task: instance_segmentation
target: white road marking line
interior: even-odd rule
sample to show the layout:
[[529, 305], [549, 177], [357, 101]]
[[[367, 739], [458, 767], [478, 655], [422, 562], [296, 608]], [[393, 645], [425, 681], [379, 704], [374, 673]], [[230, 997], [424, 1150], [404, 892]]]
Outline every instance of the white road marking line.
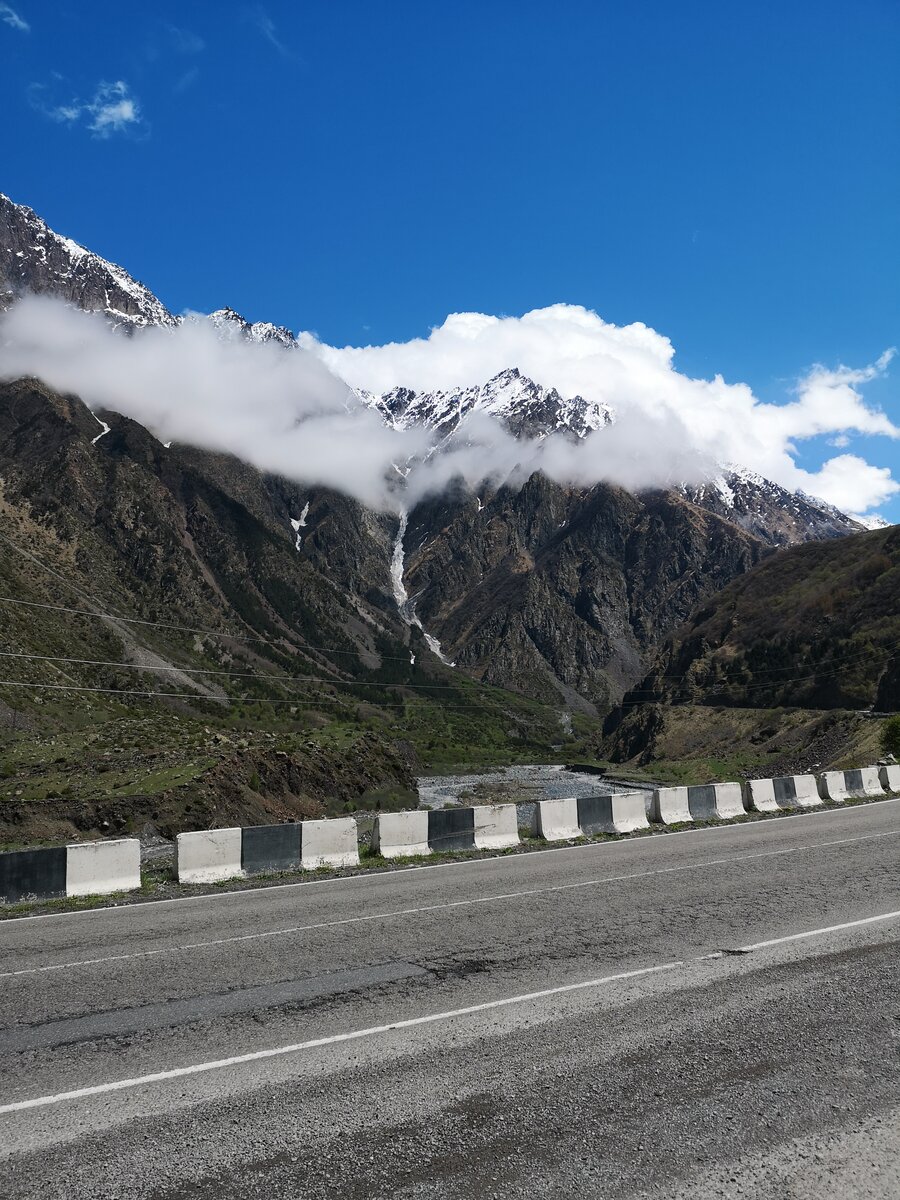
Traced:
[[[22, 922], [61, 920], [80, 917], [98, 917], [108, 914], [140, 911], [149, 905], [158, 906], [262, 895], [267, 893], [291, 889], [368, 882], [414, 872], [480, 867], [487, 863], [517, 863], [528, 857], [524, 855], [486, 855], [480, 858], [374, 871], [327, 879], [305, 880], [253, 888], [245, 888], [149, 901], [138, 904], [109, 905], [91, 909], [83, 909], [70, 912], [38, 914], [0, 920], [0, 928]], [[699, 836], [745, 829], [772, 830], [785, 821], [815, 817], [820, 819], [900, 803], [900, 796], [833, 808], [818, 807], [791, 814], [739, 823], [724, 823], [712, 826], [675, 831], [659, 830], [650, 837], [624, 838], [611, 842], [589, 842], [575, 846], [543, 847], [539, 854], [568, 853], [591, 850], [599, 851], [615, 847], [645, 845], [649, 842], [665, 844], [663, 839], [684, 836]]]
[[596, 887], [643, 878], [704, 869], [736, 863], [811, 851], [857, 842], [900, 836], [900, 829], [873, 834], [862, 835], [801, 846], [729, 856], [717, 859], [602, 878], [537, 888], [364, 915], [311, 924], [294, 926], [148, 950], [1, 972], [0, 979], [4, 979], [114, 962], [128, 961], [296, 934], [465, 907], [562, 892], [589, 887]]
[[754, 951], [787, 943], [803, 940], [826, 934], [878, 923], [900, 918], [900, 910], [808, 931], [805, 931], [736, 948], [728, 953], [746, 954]]
[[666, 963], [478, 1004], [288, 1045], [172, 1069], [46, 1096], [0, 1105], [0, 1115], [48, 1106], [66, 1101], [118, 1091], [229, 1067], [357, 1040], [396, 1030], [407, 1029], [609, 984], [673, 970], [686, 964], [684, 960], [674, 960]]

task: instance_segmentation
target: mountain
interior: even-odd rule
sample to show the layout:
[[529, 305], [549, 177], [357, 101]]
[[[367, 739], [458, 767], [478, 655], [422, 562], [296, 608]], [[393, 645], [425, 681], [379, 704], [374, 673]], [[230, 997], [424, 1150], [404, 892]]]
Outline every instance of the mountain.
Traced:
[[56, 234], [29, 208], [16, 204], [0, 193], [0, 308], [6, 307], [17, 295], [27, 292], [59, 296], [82, 309], [104, 313], [115, 323], [128, 327], [175, 324], [176, 319], [146, 287], [132, 278], [124, 269], [99, 257], [70, 239]]
[[364, 403], [377, 410], [388, 424], [399, 430], [419, 426], [434, 430], [441, 438], [451, 435], [466, 417], [475, 411], [496, 418], [516, 437], [541, 438], [552, 432], [562, 431], [578, 438], [613, 421], [613, 410], [601, 403], [590, 402], [579, 396], [564, 399], [556, 389], [544, 387], [522, 375], [518, 368], [512, 367], [499, 373], [484, 384], [442, 391], [417, 393], [409, 388], [396, 388], [381, 395], [361, 390], [356, 393]]
[[[7, 415], [4, 484], [15, 478], [24, 498], [43, 479], [44, 521], [88, 529], [99, 513], [120, 525], [105, 528], [115, 595], [129, 595], [158, 613], [166, 610], [182, 576], [191, 592], [209, 579], [254, 631], [260, 622], [270, 637], [275, 602], [278, 629], [295, 622], [289, 613], [345, 631], [375, 624], [401, 645], [419, 644], [429, 670], [457, 663], [457, 673], [558, 704], [603, 711], [641, 678], [656, 647], [701, 603], [760, 560], [772, 547], [843, 535], [860, 527], [836, 510], [735, 467], [707, 485], [632, 495], [611, 485], [568, 489], [535, 474], [520, 488], [479, 489], [477, 496], [458, 485], [396, 517], [369, 512], [346, 498], [267, 477], [230, 459], [176, 447], [168, 450], [132, 422], [106, 414], [96, 419], [75, 401], [46, 394], [44, 402], [58, 414], [65, 410], [95, 449], [89, 475], [113, 453], [138, 454], [144, 487], [155, 495], [160, 487], [173, 495], [155, 510], [156, 546], [174, 547], [169, 566], [147, 580], [131, 575], [160, 556], [138, 536], [138, 518], [110, 494], [104, 510], [67, 485], [65, 472], [50, 477], [20, 421]], [[577, 440], [615, 420], [612, 408], [536, 383], [512, 365], [481, 385], [420, 393], [404, 388], [358, 396], [397, 429], [418, 425], [433, 431], [439, 448], [466, 434], [459, 422], [476, 413], [495, 417], [517, 438], [540, 439], [554, 432]], [[7, 299], [30, 287], [104, 314], [125, 328], [178, 321], [147, 289], [118, 268], [50, 230], [33, 212], [4, 198], [0, 202], [0, 284]], [[209, 315], [220, 335], [295, 348], [290, 331], [264, 322], [250, 323], [229, 307]], [[275, 545], [278, 567], [264, 569], [249, 556], [252, 547]], [[34, 384], [26, 423], [37, 422]], [[196, 497], [201, 478], [203, 502], [197, 508], [181, 506]], [[189, 519], [203, 512], [201, 541]], [[6, 394], [19, 414], [25, 411], [20, 395]], [[199, 561], [187, 551], [203, 547]]]
[[900, 611], [896, 599], [900, 585], [900, 527], [892, 527], [829, 541], [799, 545], [770, 556], [701, 605], [655, 655], [648, 672], [607, 721], [608, 752], [618, 760], [640, 754], [650, 758], [679, 706], [700, 706], [724, 710], [724, 722], [732, 710], [791, 708], [813, 710], [900, 711]]
[[297, 344], [293, 334], [286, 328], [267, 322], [250, 323], [233, 309], [226, 307], [208, 315], [208, 319], [216, 328], [222, 336], [237, 336], [258, 344], [274, 342], [288, 349], [295, 348]]

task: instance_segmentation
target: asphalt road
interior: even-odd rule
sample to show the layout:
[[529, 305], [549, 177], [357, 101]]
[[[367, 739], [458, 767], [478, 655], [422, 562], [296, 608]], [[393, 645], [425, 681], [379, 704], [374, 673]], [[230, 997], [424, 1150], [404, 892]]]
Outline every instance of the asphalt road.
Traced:
[[675, 1197], [840, 1198], [900, 1196], [900, 803], [888, 802], [789, 819], [382, 874], [0, 923], [0, 1195], [18, 1200], [305, 1198]]

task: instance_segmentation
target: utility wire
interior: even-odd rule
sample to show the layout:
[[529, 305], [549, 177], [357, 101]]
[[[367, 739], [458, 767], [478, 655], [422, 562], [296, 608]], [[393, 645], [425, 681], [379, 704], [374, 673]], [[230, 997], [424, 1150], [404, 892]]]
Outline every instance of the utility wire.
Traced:
[[121, 669], [151, 672], [153, 671], [211, 676], [225, 676], [239, 678], [259, 679], [269, 683], [316, 683], [337, 686], [386, 688], [393, 687], [423, 690], [459, 690], [457, 685], [418, 684], [402, 682], [357, 681], [326, 677], [288, 676], [270, 675], [266, 673], [194, 668], [164, 665], [146, 665], [117, 661], [84, 659], [59, 656], [30, 654], [25, 652], [0, 651], [0, 658], [5, 658], [68, 664], [112, 667]]
[[[337, 699], [353, 702], [346, 697], [321, 696], [319, 704], [305, 703], [299, 698], [209, 697], [193, 692], [167, 692], [148, 689], [136, 689], [132, 690], [59, 684], [36, 683], [10, 680], [0, 680], [0, 686], [30, 689], [83, 693], [95, 693], [146, 698], [155, 697], [180, 698], [214, 704], [226, 703], [230, 706], [241, 704], [254, 704], [291, 705], [302, 708], [313, 708], [320, 707], [321, 702], [332, 702]], [[438, 713], [450, 710], [465, 710], [496, 711], [485, 704], [441, 705], [437, 709]], [[405, 702], [382, 702], [377, 707], [386, 708], [392, 707], [405, 710], [412, 708], [424, 709], [434, 707], [422, 701], [412, 704]]]

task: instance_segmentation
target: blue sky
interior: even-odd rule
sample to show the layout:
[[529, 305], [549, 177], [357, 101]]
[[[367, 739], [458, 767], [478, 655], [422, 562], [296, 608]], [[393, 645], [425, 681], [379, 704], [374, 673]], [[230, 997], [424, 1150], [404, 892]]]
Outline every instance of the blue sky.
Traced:
[[[680, 372], [747, 382], [761, 400], [780, 402], [811, 364], [866, 366], [900, 338], [900, 6], [893, 0], [755, 2], [533, 3], [529, 0], [232, 4], [197, 0], [190, 5], [14, 0], [0, 7], [1, 190], [36, 209], [54, 227], [127, 267], [176, 311], [233, 305], [246, 316], [313, 330], [332, 345], [378, 343], [421, 337], [455, 310], [512, 315], [559, 302], [587, 306], [617, 325], [641, 320], [672, 339]], [[900, 443], [882, 436], [851, 436], [851, 451], [900, 475]], [[899, 359], [863, 393], [900, 423]], [[812, 469], [837, 451], [821, 436], [799, 443], [800, 463]], [[880, 509], [900, 521], [900, 500]]]

